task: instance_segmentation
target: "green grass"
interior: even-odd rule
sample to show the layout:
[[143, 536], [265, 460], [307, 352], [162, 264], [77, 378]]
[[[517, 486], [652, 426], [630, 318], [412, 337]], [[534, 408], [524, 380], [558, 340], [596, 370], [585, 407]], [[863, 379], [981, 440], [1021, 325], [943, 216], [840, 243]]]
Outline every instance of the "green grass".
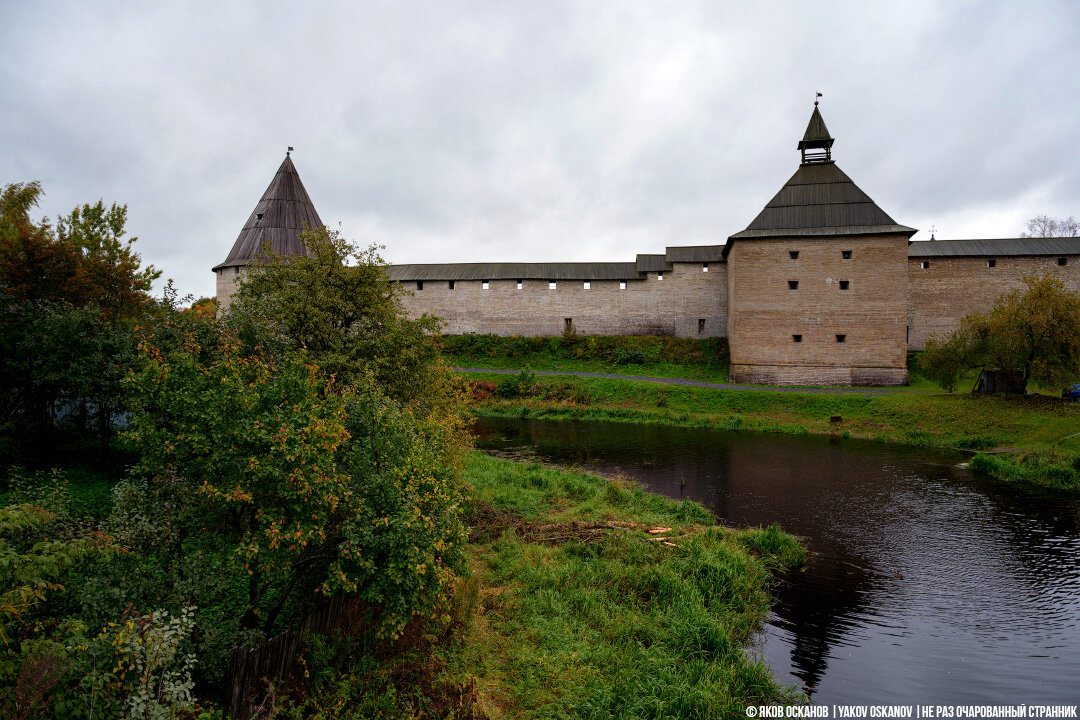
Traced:
[[[746, 705], [803, 701], [796, 691], [778, 686], [766, 665], [748, 656], [746, 645], [767, 614], [774, 571], [804, 562], [803, 545], [774, 527], [739, 531], [716, 526], [714, 517], [699, 505], [650, 494], [630, 484], [569, 471], [470, 454], [465, 477], [474, 488], [467, 512], [473, 529], [469, 547], [472, 576], [462, 582], [453, 614], [460, 619], [456, 632], [439, 640], [414, 642], [396, 657], [371, 658], [374, 647], [352, 665], [345, 678], [298, 710], [295, 717], [666, 718], [743, 717]], [[665, 528], [663, 533], [649, 534], [646, 528]], [[671, 546], [650, 538], [667, 537]]]
[[537, 371], [607, 373], [620, 375], [683, 379], [726, 384], [729, 380], [728, 367], [679, 364], [658, 362], [650, 363], [631, 363], [614, 366], [599, 360], [585, 360], [554, 358], [533, 356], [521, 359], [513, 358], [479, 358], [456, 355], [446, 355], [448, 362], [454, 367], [477, 367], [496, 370], [518, 370], [524, 368]]
[[445, 336], [440, 339], [443, 355], [452, 366], [494, 369], [519, 369], [527, 367], [533, 370], [575, 372], [590, 372], [688, 379], [722, 383], [728, 380], [727, 348], [725, 340], [717, 339], [701, 340], [645, 336], [508, 337], [476, 335], [472, 336]]
[[716, 526], [711, 514], [692, 502], [679, 502], [593, 476], [475, 455], [465, 475], [475, 488], [473, 503], [503, 512], [517, 523], [567, 523], [573, 521], [627, 521], [672, 529], [664, 533], [677, 547], [665, 546], [640, 530], [620, 529], [605, 532], [601, 542], [588, 543], [571, 538], [565, 542], [541, 543], [523, 538], [510, 527], [473, 549], [473, 568], [480, 580], [480, 610], [461, 660], [476, 673], [482, 696], [491, 699], [494, 717], [619, 717], [636, 718], [723, 717], [741, 714], [745, 705], [789, 697], [773, 681], [765, 664], [749, 660], [744, 647], [768, 610], [770, 570], [802, 561], [802, 546], [776, 529], [737, 532]]
[[[539, 377], [531, 397], [511, 399], [487, 398], [473, 402], [477, 413], [494, 416], [527, 416], [553, 419], [610, 420], [802, 434], [830, 434], [924, 447], [952, 448], [995, 453], [996, 461], [982, 455], [974, 466], [1006, 481], [1080, 492], [1080, 404], [1045, 395], [1013, 396], [989, 396], [934, 391], [894, 393], [872, 396], [849, 394], [721, 390], [622, 380], [569, 377], [551, 378]], [[498, 383], [502, 376], [469, 373], [468, 379]], [[832, 416], [841, 416], [841, 422], [831, 422]]]

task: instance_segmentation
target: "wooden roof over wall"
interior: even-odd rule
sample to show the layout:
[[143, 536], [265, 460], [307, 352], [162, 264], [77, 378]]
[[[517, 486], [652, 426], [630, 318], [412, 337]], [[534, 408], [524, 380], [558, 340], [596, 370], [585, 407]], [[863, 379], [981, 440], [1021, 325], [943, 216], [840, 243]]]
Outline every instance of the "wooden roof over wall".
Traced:
[[644, 280], [646, 272], [671, 271], [673, 262], [722, 262], [722, 245], [709, 246], [683, 246], [667, 247], [665, 254], [638, 254], [634, 262], [568, 262], [534, 263], [517, 262], [491, 263], [401, 264], [390, 265], [388, 270], [391, 281], [494, 280], [516, 279], [549, 280]]
[[1024, 238], [976, 239], [920, 241], [910, 243], [908, 255], [913, 258], [933, 257], [1014, 256], [1057, 256], [1080, 255], [1080, 237], [1058, 237], [1054, 238]]
[[308, 250], [297, 236], [305, 230], [319, 228], [323, 224], [299, 177], [291, 158], [288, 154], [245, 224], [224, 262], [212, 268], [216, 271], [222, 268], [247, 265], [261, 251], [264, 240], [269, 240], [271, 251], [283, 255], [308, 255]]
[[400, 264], [388, 266], [391, 281], [440, 280], [549, 280], [642, 280], [633, 262], [531, 263], [501, 263]]

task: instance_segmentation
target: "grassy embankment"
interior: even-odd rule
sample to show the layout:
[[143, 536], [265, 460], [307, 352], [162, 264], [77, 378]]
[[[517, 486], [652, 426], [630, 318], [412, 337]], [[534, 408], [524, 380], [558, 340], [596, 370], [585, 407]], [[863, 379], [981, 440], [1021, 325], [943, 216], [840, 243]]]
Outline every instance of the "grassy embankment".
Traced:
[[667, 377], [721, 383], [728, 382], [728, 358], [726, 341], [714, 338], [703, 340], [638, 336], [507, 337], [487, 335], [466, 335], [462, 336], [443, 336], [440, 341], [444, 357], [454, 367], [479, 367], [493, 369], [519, 369], [527, 366], [534, 370], [610, 373], [655, 377]]
[[[699, 426], [787, 433], [831, 434], [925, 447], [955, 448], [973, 452], [972, 466], [1007, 481], [1080, 493], [1080, 403], [1067, 403], [1052, 395], [1006, 396], [975, 396], [964, 391], [945, 393], [918, 375], [916, 366], [912, 375], [915, 389], [870, 396], [842, 393], [719, 390], [614, 379], [538, 376], [525, 381], [504, 375], [469, 373], [467, 379], [481, 384], [474, 394], [474, 406], [478, 413], [495, 416], [526, 416], [556, 419], [605, 420]], [[549, 369], [542, 355], [505, 357], [535, 369]], [[486, 357], [469, 358], [458, 355], [452, 357], [456, 365], [479, 365]], [[624, 375], [621, 368], [609, 367], [610, 371]], [[831, 422], [833, 415], [842, 417], [841, 422]]]
[[407, 641], [395, 651], [363, 649], [342, 680], [339, 674], [295, 712], [304, 717], [430, 716], [509, 718], [571, 717], [636, 718], [741, 717], [746, 704], [799, 699], [792, 691], [777, 686], [765, 664], [750, 660], [744, 647], [767, 613], [771, 572], [804, 561], [804, 551], [798, 541], [774, 528], [738, 531], [716, 526], [714, 517], [700, 506], [650, 494], [628, 484], [583, 474], [472, 454], [465, 475], [474, 488], [468, 513], [472, 529], [469, 548], [472, 577], [463, 581], [455, 605], [456, 630], [443, 636]]

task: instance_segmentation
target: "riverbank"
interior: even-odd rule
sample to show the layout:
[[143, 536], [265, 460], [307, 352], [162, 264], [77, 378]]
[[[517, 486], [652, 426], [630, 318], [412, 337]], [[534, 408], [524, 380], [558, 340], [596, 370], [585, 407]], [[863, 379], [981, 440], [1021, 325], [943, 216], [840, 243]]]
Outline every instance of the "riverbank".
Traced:
[[381, 643], [353, 655], [345, 677], [334, 680], [294, 710], [297, 717], [333, 717], [337, 708], [352, 707], [351, 716], [443, 716], [489, 718], [578, 717], [742, 717], [745, 705], [800, 701], [798, 695], [777, 685], [765, 663], [748, 658], [746, 646], [768, 613], [773, 572], [803, 562], [805, 552], [797, 540], [775, 528], [739, 531], [716, 526], [714, 516], [699, 505], [650, 494], [627, 482], [471, 453], [464, 476], [473, 489], [466, 513], [471, 528], [468, 549], [472, 576], [463, 580], [453, 603], [451, 630], [440, 633], [412, 632], [391, 652]]
[[664, 385], [642, 381], [564, 376], [508, 376], [491, 373], [470, 373], [463, 375], [473, 386], [473, 407], [480, 415], [655, 423], [798, 434], [833, 435], [923, 447], [958, 449], [972, 453], [972, 466], [1007, 482], [1080, 494], [1080, 405], [1049, 396], [990, 396], [925, 391], [864, 396], [846, 393], [754, 390], [744, 391]]

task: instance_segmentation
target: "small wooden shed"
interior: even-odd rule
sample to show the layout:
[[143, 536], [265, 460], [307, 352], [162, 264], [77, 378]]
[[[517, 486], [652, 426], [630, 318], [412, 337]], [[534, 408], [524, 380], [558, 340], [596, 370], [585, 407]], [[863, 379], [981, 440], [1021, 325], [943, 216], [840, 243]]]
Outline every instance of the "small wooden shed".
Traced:
[[1013, 370], [1001, 369], [983, 369], [977, 382], [972, 392], [982, 394], [992, 394], [999, 393], [1024, 394], [1024, 384], [1021, 374]]

